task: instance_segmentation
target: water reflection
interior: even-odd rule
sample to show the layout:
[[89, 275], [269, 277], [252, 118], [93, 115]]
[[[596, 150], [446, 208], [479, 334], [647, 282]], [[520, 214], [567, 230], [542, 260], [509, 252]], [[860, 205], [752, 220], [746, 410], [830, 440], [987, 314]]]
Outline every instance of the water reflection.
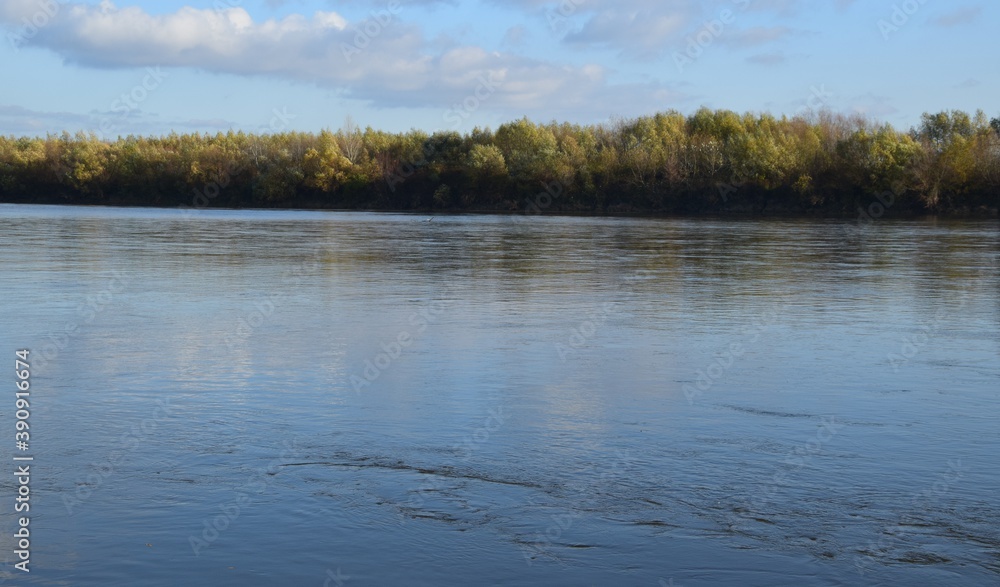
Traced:
[[[996, 584], [1000, 551], [996, 499], [997, 383], [1000, 378], [1000, 236], [996, 222], [880, 222], [860, 233], [849, 222], [820, 220], [616, 219], [484, 216], [422, 216], [258, 211], [206, 211], [189, 218], [168, 210], [0, 206], [0, 247], [12, 261], [0, 268], [4, 349], [29, 347], [44, 357], [37, 368], [36, 445], [42, 466], [36, 517], [39, 569], [26, 584], [105, 585], [149, 577], [150, 583], [322, 584], [327, 568], [339, 568], [359, 584], [451, 584], [474, 576], [509, 584], [649, 584], [671, 577], [680, 585], [922, 583], [959, 576], [964, 584]], [[217, 539], [194, 556], [190, 542], [251, 479], [266, 480]], [[968, 470], [913, 518], [908, 496], [933, 485], [957, 458]], [[139, 439], [106, 477], [90, 477], [125, 438]], [[809, 442], [830, 416], [844, 426], [818, 448]], [[907, 530], [869, 552], [903, 518]], [[856, 574], [857, 557], [872, 557], [865, 579]], [[61, 498], [86, 495], [70, 514]]]

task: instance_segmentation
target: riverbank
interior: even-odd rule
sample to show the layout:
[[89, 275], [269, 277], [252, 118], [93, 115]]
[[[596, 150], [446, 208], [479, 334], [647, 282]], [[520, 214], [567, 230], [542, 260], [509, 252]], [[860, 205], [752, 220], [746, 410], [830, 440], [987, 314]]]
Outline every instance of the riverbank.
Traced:
[[600, 210], [578, 208], [566, 209], [556, 206], [540, 207], [529, 198], [519, 207], [513, 206], [490, 208], [440, 208], [428, 207], [412, 208], [332, 207], [316, 201], [296, 200], [268, 205], [240, 205], [227, 201], [225, 205], [197, 206], [195, 202], [172, 204], [143, 204], [141, 197], [117, 201], [95, 201], [90, 199], [58, 196], [14, 197], [0, 200], [0, 204], [117, 207], [132, 208], [177, 209], [191, 213], [203, 210], [289, 210], [343, 212], [371, 212], [452, 215], [469, 215], [473, 214], [534, 216], [540, 215], [590, 217], [651, 218], [700, 217], [737, 218], [803, 218], [858, 219], [862, 220], [939, 218], [960, 219], [989, 219], [1000, 218], [1000, 210], [996, 207], [963, 208], [934, 212], [922, 209], [906, 208], [887, 209], [876, 199], [867, 206], [859, 205], [853, 210], [828, 208], [798, 208], [769, 206], [761, 210], [747, 206], [696, 210], [664, 210], [640, 209], [628, 204], [608, 207]]
[[768, 215], [908, 217], [932, 214], [993, 217], [1000, 206], [1000, 120], [953, 111], [925, 116], [920, 127], [904, 131], [861, 118], [822, 113], [806, 119], [703, 109], [687, 117], [675, 111], [602, 125], [537, 124], [525, 119], [467, 133], [413, 131], [395, 134], [348, 126], [335, 132], [255, 134], [239, 132], [102, 139], [92, 135], [51, 135], [44, 138], [0, 137], [0, 202], [206, 208], [361, 210], [438, 212], [575, 213], [610, 215]]

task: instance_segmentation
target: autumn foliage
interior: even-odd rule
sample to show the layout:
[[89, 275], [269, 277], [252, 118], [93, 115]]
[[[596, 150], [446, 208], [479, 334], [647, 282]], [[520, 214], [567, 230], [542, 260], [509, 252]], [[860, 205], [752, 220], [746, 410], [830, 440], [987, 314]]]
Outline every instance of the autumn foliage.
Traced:
[[851, 214], [891, 191], [892, 214], [952, 213], [996, 214], [1000, 197], [1000, 120], [956, 111], [924, 115], [919, 127], [903, 132], [865, 119], [825, 113], [793, 118], [702, 109], [688, 116], [673, 111], [601, 125], [539, 124], [523, 119], [501, 125], [496, 131], [387, 133], [348, 125], [336, 132], [253, 134], [239, 132], [120, 138], [111, 142], [86, 134], [51, 135], [44, 138], [0, 137], [0, 201], [13, 202], [208, 207], [296, 207], [338, 209], [515, 211], [533, 204], [535, 194], [546, 190], [549, 211], [605, 213], [762, 213]]

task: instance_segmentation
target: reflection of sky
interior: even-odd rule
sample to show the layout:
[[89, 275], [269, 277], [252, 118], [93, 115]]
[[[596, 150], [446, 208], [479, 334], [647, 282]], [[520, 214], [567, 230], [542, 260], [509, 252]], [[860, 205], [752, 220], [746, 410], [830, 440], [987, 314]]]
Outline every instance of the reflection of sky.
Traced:
[[[826, 223], [778, 222], [767, 225], [688, 221], [541, 219], [512, 223], [508, 217], [439, 217], [431, 224], [416, 216], [287, 212], [268, 213], [266, 224], [258, 212], [203, 211], [190, 220], [169, 211], [79, 209], [68, 213], [53, 207], [6, 208], [6, 248], [23, 260], [16, 274], [5, 276], [6, 308], [23, 331], [39, 334], [77, 323], [80, 327], [61, 360], [64, 369], [83, 347], [115, 348], [115, 352], [84, 356], [86, 361], [115, 370], [125, 363], [145, 377], [178, 375], [194, 389], [218, 376], [233, 390], [252, 388], [255, 376], [280, 377], [283, 363], [307, 361], [317, 383], [340, 392], [351, 391], [345, 380], [381, 352], [379, 346], [408, 331], [415, 341], [395, 363], [406, 364], [429, 349], [441, 349], [443, 356], [490, 367], [482, 371], [491, 381], [516, 380], [543, 388], [566, 367], [552, 360], [553, 347], [607, 300], [616, 304], [607, 324], [597, 328], [599, 347], [623, 359], [606, 364], [577, 360], [571, 373], [605, 374], [646, 381], [637, 394], [677, 375], [659, 371], [665, 362], [679, 365], [686, 348], [708, 351], [717, 335], [732, 338], [779, 299], [789, 307], [780, 324], [809, 329], [828, 327], [829, 314], [873, 305], [874, 313], [857, 313], [843, 329], [882, 322], [887, 315], [920, 317], [947, 305], [967, 285], [973, 291], [964, 315], [996, 315], [996, 307], [980, 308], [989, 268], [980, 262], [997, 248], [977, 230], [927, 225], [915, 248], [888, 222], [858, 246], [843, 246], [843, 229]], [[446, 311], [421, 334], [409, 317], [438, 300], [451, 301]], [[84, 322], [88, 296], [112, 301], [90, 323]], [[109, 293], [114, 271], [129, 277], [122, 293]], [[248, 320], [260, 318], [259, 307], [270, 313], [258, 327], [247, 327]]]
[[[620, 502], [619, 488], [751, 486], [814, 433], [817, 417], [834, 413], [853, 426], [827, 449], [845, 457], [825, 470], [798, 470], [796, 479], [817, 490], [828, 474], [846, 487], [862, 487], [872, 478], [895, 491], [919, 484], [955, 454], [990, 462], [1000, 441], [995, 426], [995, 382], [1000, 375], [998, 237], [994, 223], [882, 223], [858, 241], [845, 238], [846, 222], [666, 220], [482, 216], [424, 216], [262, 211], [205, 211], [185, 220], [178, 211], [0, 206], [0, 250], [19, 262], [0, 265], [0, 349], [38, 348], [67, 323], [80, 326], [56, 359], [35, 373], [37, 449], [47, 455], [52, 492], [73, 491], [90, 463], [101, 462], [136, 425], [155, 420], [155, 427], [130, 454], [130, 462], [83, 507], [86, 528], [114, 512], [133, 490], [157, 506], [130, 520], [163, 524], [175, 503], [222, 503], [245, 474], [277, 454], [285, 439], [301, 439], [300, 461], [363, 458], [482, 469], [495, 476], [556, 485], [582, 478], [602, 491], [599, 498]], [[745, 350], [692, 405], [682, 390], [736, 342]], [[896, 374], [885, 357], [938, 315], [932, 340]], [[413, 341], [358, 395], [350, 382], [405, 332]], [[129, 281], [88, 324], [77, 312], [78, 304], [105, 291], [116, 271]], [[572, 345], [573, 330], [608, 304], [607, 318], [563, 362], [555, 345]], [[979, 500], [993, 499], [990, 475], [982, 472], [962, 486]], [[621, 450], [631, 459], [626, 478], [600, 486]], [[422, 333], [410, 317], [447, 302]], [[300, 489], [275, 485], [273, 499], [297, 496]], [[476, 437], [467, 461], [455, 450]], [[155, 410], [168, 399], [174, 414], [162, 418]], [[67, 520], [54, 511], [52, 528]], [[504, 422], [488, 420], [499, 409]]]

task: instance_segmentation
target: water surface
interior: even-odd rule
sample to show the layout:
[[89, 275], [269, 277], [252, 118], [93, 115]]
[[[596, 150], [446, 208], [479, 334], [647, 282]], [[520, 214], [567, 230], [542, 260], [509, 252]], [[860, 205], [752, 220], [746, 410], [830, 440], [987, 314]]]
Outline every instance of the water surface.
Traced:
[[[1000, 407], [1000, 233], [996, 222], [881, 221], [863, 229], [848, 221], [437, 216], [259, 211], [180, 211], [0, 205], [0, 350], [11, 360], [19, 347], [33, 350], [31, 574], [14, 570], [14, 467], [9, 458], [2, 481], [2, 575], [15, 585], [190, 585], [699, 585], [996, 584], [1000, 578]], [[13, 434], [13, 390], [0, 405], [3, 429]]]

